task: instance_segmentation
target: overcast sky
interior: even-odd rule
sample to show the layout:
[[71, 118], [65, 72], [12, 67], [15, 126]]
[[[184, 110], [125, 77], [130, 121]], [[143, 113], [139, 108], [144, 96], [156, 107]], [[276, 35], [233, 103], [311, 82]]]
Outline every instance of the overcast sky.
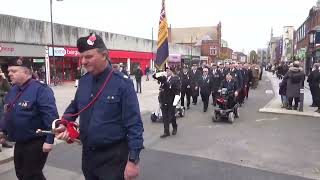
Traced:
[[[274, 35], [281, 35], [283, 26], [290, 25], [298, 27], [305, 21], [312, 6], [316, 5], [316, 0], [166, 0], [166, 4], [168, 23], [175, 27], [215, 26], [220, 20], [222, 24], [222, 38], [228, 42], [230, 48], [240, 51], [244, 49], [247, 52], [252, 49], [263, 48], [267, 46], [267, 41], [269, 40], [271, 28], [274, 27]], [[151, 34], [152, 26], [154, 29], [154, 38], [157, 39], [158, 26], [159, 16], [161, 8], [161, 0], [65, 0], [61, 2], [54, 0], [53, 13], [54, 22], [64, 24], [89, 28], [151, 39]], [[50, 21], [50, 0], [0, 0], [0, 13], [41, 20]]]

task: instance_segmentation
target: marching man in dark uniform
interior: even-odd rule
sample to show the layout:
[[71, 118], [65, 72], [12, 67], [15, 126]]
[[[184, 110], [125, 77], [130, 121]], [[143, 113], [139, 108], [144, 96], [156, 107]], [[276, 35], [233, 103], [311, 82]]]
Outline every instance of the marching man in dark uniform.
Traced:
[[172, 68], [166, 68], [166, 75], [164, 76], [160, 73], [155, 74], [154, 77], [156, 79], [161, 83], [160, 90], [160, 102], [163, 120], [164, 126], [164, 134], [159, 137], [161, 138], [165, 138], [169, 136], [170, 136], [170, 132], [169, 128], [170, 122], [172, 123], [173, 131], [172, 130], [172, 135], [176, 135], [177, 133], [177, 126], [175, 114], [175, 109], [180, 99], [180, 86], [181, 86], [179, 77], [175, 75], [174, 74], [174, 68], [170, 67]]
[[[41, 136], [37, 136], [36, 131], [39, 129], [50, 130], [52, 122], [59, 117], [56, 106], [53, 91], [46, 85], [36, 80], [32, 79], [31, 65], [31, 61], [20, 58], [11, 61], [8, 70], [10, 79], [14, 85], [5, 97], [4, 106], [5, 114], [0, 126], [0, 131], [6, 134], [9, 140], [15, 142], [14, 157], [14, 162], [16, 174], [19, 180], [45, 180], [45, 178], [42, 171], [46, 162], [48, 154], [53, 149], [54, 135]], [[0, 136], [0, 143], [3, 143], [5, 135]]]
[[[83, 145], [82, 158], [82, 169], [86, 180], [98, 180], [105, 179], [112, 180], [135, 179], [139, 174], [139, 167], [138, 165], [140, 152], [143, 148], [143, 128], [137, 96], [132, 81], [126, 76], [119, 72], [113, 70], [110, 63], [107, 49], [101, 37], [94, 34], [85, 37], [81, 37], [77, 42], [77, 46], [80, 53], [80, 60], [88, 72], [80, 79], [78, 88], [76, 93], [74, 99], [64, 113], [63, 119], [70, 121], [75, 121], [78, 115], [80, 116], [80, 138]], [[69, 134], [61, 124], [55, 132], [61, 132], [56, 134], [56, 137], [63, 140], [67, 140], [70, 138]]]
[[190, 84], [191, 86], [192, 100], [194, 105], [198, 104], [197, 103], [197, 101], [199, 94], [199, 79], [201, 75], [199, 71], [197, 70], [197, 66], [194, 64], [192, 67], [190, 74], [191, 82]]
[[217, 65], [215, 64], [214, 63], [211, 72], [210, 70], [211, 74], [210, 72], [211, 82], [211, 89], [212, 95], [213, 105], [216, 106], [216, 100], [218, 95], [218, 91], [220, 86], [223, 79], [223, 75], [221, 71], [218, 68], [217, 70]]
[[189, 68], [185, 67], [183, 68], [183, 72], [180, 73], [181, 85], [181, 106], [185, 107], [184, 106], [184, 105], [185, 95], [187, 99], [187, 109], [191, 108], [190, 107], [191, 88], [191, 82], [190, 75], [188, 71], [188, 69]]
[[208, 108], [209, 98], [211, 91], [211, 87], [210, 78], [208, 74], [208, 68], [204, 67], [206, 68], [203, 68], [203, 74], [200, 79], [200, 92], [203, 103], [204, 104], [203, 111], [206, 112]]

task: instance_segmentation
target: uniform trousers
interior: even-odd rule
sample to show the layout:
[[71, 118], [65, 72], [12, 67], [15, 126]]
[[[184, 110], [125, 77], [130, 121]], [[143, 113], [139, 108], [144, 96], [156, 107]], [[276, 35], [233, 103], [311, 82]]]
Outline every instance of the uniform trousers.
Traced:
[[163, 120], [164, 128], [164, 134], [170, 134], [169, 128], [170, 122], [172, 125], [173, 129], [177, 129], [177, 126], [175, 114], [175, 106], [166, 104], [165, 104], [161, 106]]
[[127, 141], [123, 140], [108, 146], [103, 147], [91, 148], [83, 146], [82, 159], [82, 170], [86, 180], [124, 180], [124, 173], [125, 169], [128, 159], [129, 150]]
[[188, 88], [185, 90], [181, 91], [181, 106], [185, 107], [184, 106], [184, 105], [185, 95], [187, 99], [187, 107], [190, 107], [190, 100], [191, 94], [191, 90], [192, 89]]
[[205, 110], [209, 109], [208, 108], [209, 99], [210, 93], [202, 93], [201, 91], [200, 95], [201, 93], [201, 97], [204, 105], [203, 108]]
[[218, 91], [213, 91], [212, 94], [213, 105], [216, 106], [217, 102], [217, 100], [219, 93]]
[[49, 153], [44, 153], [42, 149], [45, 139], [42, 138], [38, 139], [40, 138], [23, 143], [19, 143], [18, 141], [15, 145], [14, 152], [14, 163], [15, 167], [16, 175], [19, 180], [46, 180], [46, 179], [42, 171], [46, 162], [48, 154]]

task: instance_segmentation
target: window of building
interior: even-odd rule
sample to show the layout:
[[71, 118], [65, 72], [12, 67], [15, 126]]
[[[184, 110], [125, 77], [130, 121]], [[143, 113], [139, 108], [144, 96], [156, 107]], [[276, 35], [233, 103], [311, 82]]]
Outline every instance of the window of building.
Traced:
[[217, 55], [217, 47], [215, 46], [210, 46], [210, 50], [209, 54], [212, 55]]

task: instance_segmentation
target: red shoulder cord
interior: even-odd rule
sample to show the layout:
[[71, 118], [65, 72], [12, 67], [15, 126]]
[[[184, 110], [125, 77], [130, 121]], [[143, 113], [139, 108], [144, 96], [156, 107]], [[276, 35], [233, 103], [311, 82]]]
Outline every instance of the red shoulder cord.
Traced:
[[66, 141], [69, 143], [73, 143], [75, 139], [78, 139], [80, 135], [79, 130], [79, 125], [75, 122], [70, 122], [64, 119], [64, 117], [73, 117], [78, 116], [83, 112], [89, 108], [96, 102], [98, 98], [101, 94], [112, 77], [113, 69], [109, 72], [109, 73], [104, 83], [101, 87], [96, 95], [87, 106], [86, 106], [78, 112], [74, 114], [64, 114], [61, 119], [58, 123], [61, 124], [65, 125], [69, 134], [70, 140]]

